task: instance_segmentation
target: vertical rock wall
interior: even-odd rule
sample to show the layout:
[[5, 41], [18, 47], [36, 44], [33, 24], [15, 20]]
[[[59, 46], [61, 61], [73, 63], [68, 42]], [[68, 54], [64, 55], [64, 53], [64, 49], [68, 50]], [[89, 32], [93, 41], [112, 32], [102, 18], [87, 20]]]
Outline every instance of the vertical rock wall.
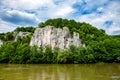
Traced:
[[64, 28], [65, 29], [56, 28], [51, 26], [47, 26], [43, 28], [37, 28], [34, 33], [30, 43], [30, 46], [37, 45], [38, 46], [42, 45], [43, 46], [50, 45], [53, 49], [55, 47], [59, 47], [60, 49], [64, 49], [69, 48], [70, 45], [74, 45], [78, 47], [79, 46], [81, 46], [81, 41], [79, 37], [79, 34], [75, 32], [73, 33], [73, 37], [71, 37], [70, 32], [69, 30]]
[[0, 39], [0, 47], [3, 43]]

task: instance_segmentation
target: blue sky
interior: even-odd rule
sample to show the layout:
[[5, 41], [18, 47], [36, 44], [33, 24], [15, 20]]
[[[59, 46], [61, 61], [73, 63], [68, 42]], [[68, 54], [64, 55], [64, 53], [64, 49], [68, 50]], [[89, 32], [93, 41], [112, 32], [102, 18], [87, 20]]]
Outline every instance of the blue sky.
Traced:
[[0, 0], [0, 33], [2, 32], [6, 32], [14, 30], [16, 27], [21, 26], [34, 26], [36, 27], [38, 23], [43, 22], [48, 19], [51, 18], [56, 18], [60, 17], [62, 18], [73, 19], [79, 22], [84, 22], [89, 23], [94, 26], [100, 29], [104, 29], [106, 32], [106, 33], [111, 35], [120, 34], [120, 8], [119, 3], [120, 5], [120, 0]]

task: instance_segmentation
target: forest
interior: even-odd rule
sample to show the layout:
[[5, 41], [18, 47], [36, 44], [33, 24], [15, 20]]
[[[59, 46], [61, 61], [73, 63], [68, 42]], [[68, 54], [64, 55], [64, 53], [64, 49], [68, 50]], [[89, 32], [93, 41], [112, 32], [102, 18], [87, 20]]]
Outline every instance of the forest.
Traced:
[[[16, 28], [13, 32], [1, 33], [0, 34], [0, 41], [1, 39], [4, 43], [4, 44], [0, 46], [0, 63], [17, 63], [21, 64], [32, 63], [34, 64], [37, 63], [58, 64], [70, 64], [89, 63], [97, 63], [102, 62], [107, 63], [111, 63], [115, 62], [116, 63], [120, 63], [120, 35], [110, 35], [106, 34], [104, 30], [100, 29], [98, 29], [95, 27], [87, 23], [83, 22], [76, 22], [75, 20], [71, 20], [59, 18], [55, 18], [57, 19], [49, 19], [44, 22], [39, 23], [38, 26], [38, 27], [42, 28], [48, 25], [55, 26], [53, 27], [60, 28], [67, 27], [70, 31], [72, 36], [73, 32], [76, 32], [80, 34], [80, 39], [82, 40], [82, 44], [85, 44], [85, 47], [77, 47], [72, 45], [67, 49], [61, 51], [60, 49], [56, 47], [52, 50], [53, 49], [49, 46], [45, 46], [45, 49], [43, 46], [37, 47], [39, 46], [29, 46], [30, 41], [33, 34], [35, 30], [35, 28], [31, 26], [27, 27], [20, 27]], [[15, 33], [19, 33], [20, 31], [25, 32], [30, 32], [31, 34], [26, 37], [18, 38], [17, 41], [14, 41], [15, 37]]]

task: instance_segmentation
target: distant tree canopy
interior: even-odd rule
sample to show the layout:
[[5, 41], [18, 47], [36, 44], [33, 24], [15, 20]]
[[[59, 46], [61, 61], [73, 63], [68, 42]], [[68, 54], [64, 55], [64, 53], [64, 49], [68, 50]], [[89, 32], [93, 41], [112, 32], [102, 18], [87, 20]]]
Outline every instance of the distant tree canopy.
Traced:
[[5, 33], [0, 33], [0, 40], [5, 41], [9, 41], [14, 40], [14, 37], [13, 32], [9, 32]]
[[29, 27], [20, 27], [16, 28], [13, 32], [2, 33], [0, 33], [0, 40], [5, 41], [10, 41], [15, 39], [15, 33], [14, 32], [18, 32], [16, 33], [21, 32], [29, 32], [33, 34], [35, 30], [35, 28], [31, 26]]
[[120, 35], [113, 35], [110, 37], [120, 40]]
[[14, 30], [17, 32], [21, 32], [19, 31], [24, 32], [29, 32], [34, 33], [35, 29], [35, 28], [31, 26], [29, 27], [19, 27]]

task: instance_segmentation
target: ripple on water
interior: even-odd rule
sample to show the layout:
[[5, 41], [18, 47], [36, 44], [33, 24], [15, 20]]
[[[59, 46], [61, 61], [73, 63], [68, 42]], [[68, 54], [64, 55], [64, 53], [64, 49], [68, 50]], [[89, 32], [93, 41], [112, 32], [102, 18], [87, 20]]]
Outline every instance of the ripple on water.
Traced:
[[3, 70], [28, 70], [30, 68], [3, 68]]
[[110, 78], [116, 79], [120, 79], [120, 76], [113, 76]]

